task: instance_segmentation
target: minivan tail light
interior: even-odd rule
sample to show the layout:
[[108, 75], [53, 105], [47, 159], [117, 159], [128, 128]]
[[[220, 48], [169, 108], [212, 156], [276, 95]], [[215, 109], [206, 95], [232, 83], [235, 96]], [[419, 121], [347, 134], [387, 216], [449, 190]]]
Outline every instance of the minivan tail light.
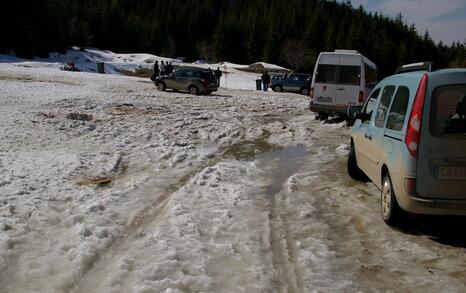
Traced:
[[201, 79], [201, 81], [207, 88], [208, 84], [208, 81], [205, 79]]
[[313, 99], [314, 97], [314, 87], [311, 87], [309, 93], [310, 98]]
[[359, 103], [363, 103], [364, 101], [364, 97], [365, 99], [364, 94], [364, 92], [363, 91], [359, 91], [359, 96], [358, 101]]
[[422, 114], [424, 106], [426, 92], [428, 79], [428, 75], [424, 74], [421, 79], [418, 87], [412, 108], [409, 118], [407, 131], [405, 141], [408, 150], [413, 157], [417, 157], [418, 153], [420, 137], [420, 133], [422, 118]]

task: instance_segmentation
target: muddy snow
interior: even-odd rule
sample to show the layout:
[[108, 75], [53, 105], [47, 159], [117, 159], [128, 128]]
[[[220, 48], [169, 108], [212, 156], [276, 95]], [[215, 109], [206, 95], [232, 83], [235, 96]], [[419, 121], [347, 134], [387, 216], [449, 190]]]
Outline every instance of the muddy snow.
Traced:
[[[301, 95], [220, 88], [218, 92], [207, 96], [193, 96], [185, 93], [159, 92], [150, 81], [134, 77], [62, 72], [53, 69], [19, 67], [12, 64], [0, 64], [0, 292], [466, 292], [465, 218], [410, 216], [410, 224], [398, 231], [383, 224], [379, 214], [379, 192], [373, 184], [352, 181], [346, 174], [346, 159], [350, 129], [343, 123], [317, 122], [307, 109], [308, 99]], [[236, 77], [246, 82], [246, 75]]]

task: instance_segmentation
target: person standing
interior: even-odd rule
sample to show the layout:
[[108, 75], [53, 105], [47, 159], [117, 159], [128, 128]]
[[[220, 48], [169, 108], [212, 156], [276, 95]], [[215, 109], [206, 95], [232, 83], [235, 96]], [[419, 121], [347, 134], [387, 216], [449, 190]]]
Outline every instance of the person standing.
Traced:
[[167, 60], [167, 63], [165, 67], [166, 67], [165, 72], [166, 70], [166, 75], [168, 75], [172, 73], [173, 71], [173, 67], [172, 62], [168, 62]]
[[158, 61], [155, 61], [153, 69], [154, 72], [151, 78], [152, 81], [154, 81], [156, 77], [157, 78], [159, 76], [160, 72]]
[[161, 76], [166, 75], [166, 66], [164, 62], [165, 61], [161, 61], [160, 68], [159, 66], [160, 74]]
[[265, 71], [264, 74], [263, 73], [261, 77], [262, 83], [263, 91], [268, 91], [268, 87], [270, 83], [271, 78], [267, 71]]
[[217, 85], [220, 86], [220, 79], [222, 75], [222, 71], [219, 68], [219, 66], [214, 72], [214, 74], [217, 79]]

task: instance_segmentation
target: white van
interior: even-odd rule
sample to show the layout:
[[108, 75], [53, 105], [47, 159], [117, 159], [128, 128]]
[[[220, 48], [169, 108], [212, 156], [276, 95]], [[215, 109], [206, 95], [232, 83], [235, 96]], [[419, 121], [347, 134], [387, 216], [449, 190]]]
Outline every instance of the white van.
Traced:
[[331, 115], [346, 116], [348, 106], [358, 106], [362, 107], [366, 98], [377, 83], [377, 68], [375, 64], [363, 55], [353, 50], [335, 50], [335, 52], [324, 52], [320, 53], [315, 66], [310, 93], [310, 110], [316, 113], [316, 119], [321, 120], [325, 120]]

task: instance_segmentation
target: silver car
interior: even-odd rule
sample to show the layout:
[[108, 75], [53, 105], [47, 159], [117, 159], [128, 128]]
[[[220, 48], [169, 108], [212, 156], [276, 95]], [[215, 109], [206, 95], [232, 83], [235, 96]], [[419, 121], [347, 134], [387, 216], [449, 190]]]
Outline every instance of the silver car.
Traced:
[[218, 90], [218, 81], [214, 75], [212, 70], [194, 67], [178, 67], [174, 72], [170, 74], [157, 77], [154, 81], [154, 83], [158, 89], [158, 90], [163, 91], [167, 89], [180, 90], [188, 91], [189, 93], [194, 95], [205, 94], [209, 94], [213, 92]]
[[381, 191], [381, 212], [383, 220], [390, 225], [400, 224], [405, 212], [423, 214], [466, 215], [466, 69], [451, 69], [432, 72], [413, 72], [394, 75], [384, 79], [373, 90], [360, 112], [357, 108], [348, 108], [348, 114], [356, 119], [351, 136], [351, 147], [348, 159], [348, 174], [355, 179], [369, 178]]

